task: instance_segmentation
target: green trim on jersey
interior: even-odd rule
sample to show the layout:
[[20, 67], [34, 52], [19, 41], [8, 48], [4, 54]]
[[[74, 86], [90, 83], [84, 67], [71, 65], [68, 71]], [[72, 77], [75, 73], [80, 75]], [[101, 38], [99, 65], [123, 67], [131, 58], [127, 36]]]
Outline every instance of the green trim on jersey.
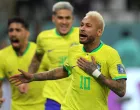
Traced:
[[[71, 34], [74, 30], [73, 26], [68, 33], [65, 35], [67, 35]], [[55, 31], [56, 35], [61, 36], [63, 35], [60, 35], [56, 29], [55, 27]]]
[[23, 53], [23, 55], [27, 53], [26, 52], [29, 50], [30, 44], [30, 43], [29, 41], [27, 47]]
[[4, 80], [4, 78], [0, 78], [0, 80]]
[[127, 79], [127, 77], [125, 76], [121, 76], [113, 78], [113, 80], [124, 79], [122, 78]]
[[[103, 42], [100, 42], [99, 46], [91, 51], [90, 53], [98, 51], [103, 45]], [[84, 47], [83, 46], [83, 51], [86, 52]]]
[[68, 68], [64, 66], [63, 65], [64, 70], [66, 70], [69, 77], [71, 75], [71, 71], [68, 69], [70, 68]]
[[[25, 50], [22, 55], [22, 56], [26, 54], [26, 53], [29, 49], [30, 45], [30, 42], [28, 42], [28, 44]], [[15, 50], [16, 54], [17, 56], [17, 52]]]

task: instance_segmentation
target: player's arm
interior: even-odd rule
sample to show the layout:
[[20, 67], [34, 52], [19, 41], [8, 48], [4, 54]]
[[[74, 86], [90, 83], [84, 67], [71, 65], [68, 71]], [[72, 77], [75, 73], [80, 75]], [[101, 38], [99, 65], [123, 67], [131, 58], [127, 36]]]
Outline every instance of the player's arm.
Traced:
[[92, 62], [90, 62], [83, 58], [78, 59], [77, 62], [77, 63], [79, 67], [80, 68], [88, 74], [96, 78], [97, 78], [98, 81], [103, 84], [110, 88], [111, 90], [115, 92], [118, 96], [123, 97], [125, 95], [126, 89], [126, 81], [125, 79], [115, 80], [109, 79], [104, 76], [97, 68], [97, 66], [94, 58], [92, 56]]
[[5, 99], [3, 98], [2, 89], [2, 81], [0, 79], [0, 108]]
[[57, 68], [52, 70], [39, 73], [34, 74], [27, 72], [26, 72], [22, 70], [18, 70], [22, 73], [21, 74], [15, 75], [10, 78], [10, 82], [13, 83], [15, 83], [15, 85], [19, 85], [23, 83], [28, 83], [32, 81], [39, 81], [50, 80], [54, 80], [64, 78], [68, 76], [68, 74], [66, 70], [62, 67]]
[[97, 78], [101, 83], [106, 85], [107, 86], [115, 93], [119, 96], [122, 97], [125, 95], [126, 91], [126, 80], [124, 79], [114, 80], [106, 78], [103, 74], [100, 74], [98, 78]]
[[28, 70], [30, 73], [36, 73], [39, 68], [41, 61], [45, 52], [44, 47], [44, 41], [43, 43], [44, 39], [42, 37], [42, 33], [40, 33], [37, 37], [36, 44], [37, 48], [36, 46], [36, 53], [35, 53], [33, 58], [32, 59], [31, 63]]
[[34, 73], [37, 71], [41, 62], [42, 58], [44, 54], [41, 54], [40, 52], [40, 54], [36, 52], [33, 58], [32, 57], [32, 61], [29, 67], [29, 72]]

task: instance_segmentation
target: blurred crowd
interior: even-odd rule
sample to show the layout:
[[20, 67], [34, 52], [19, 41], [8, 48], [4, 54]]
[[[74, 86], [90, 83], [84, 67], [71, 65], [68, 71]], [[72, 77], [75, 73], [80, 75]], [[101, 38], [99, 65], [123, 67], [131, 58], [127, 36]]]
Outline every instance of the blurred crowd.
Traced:
[[[0, 47], [3, 47], [3, 45], [8, 44], [6, 37], [7, 36], [6, 23], [7, 19], [14, 16], [20, 16], [24, 18], [29, 21], [31, 34], [30, 40], [35, 41], [37, 36], [39, 32], [45, 29], [49, 29], [53, 27], [55, 27], [54, 26], [51, 21], [51, 17], [52, 13], [51, 9], [53, 4], [58, 1], [68, 1], [74, 6], [75, 20], [74, 26], [79, 26], [81, 18], [83, 17], [88, 10], [96, 10], [101, 12], [104, 17], [105, 21], [108, 23], [119, 23], [123, 22], [130, 23], [136, 23], [140, 21], [139, 17], [140, 1], [138, 0], [1, 0], [0, 7], [0, 16], [1, 14], [0, 23], [1, 23], [0, 28], [0, 39], [2, 42]], [[123, 15], [123, 20], [122, 18]]]
[[[81, 19], [82, 19], [89, 10], [96, 10], [100, 12], [103, 16], [105, 20], [106, 24], [105, 33], [104, 31], [103, 38], [102, 37], [103, 42], [108, 44], [114, 47], [119, 53], [123, 63], [126, 68], [136, 67], [140, 68], [140, 56], [139, 58], [140, 50], [140, 40], [139, 35], [140, 35], [139, 31], [140, 25], [140, 0], [1, 0], [0, 7], [0, 17], [1, 15], [0, 22], [0, 49], [4, 48], [5, 47], [10, 44], [7, 33], [7, 20], [12, 17], [15, 16], [19, 16], [25, 19], [29, 22], [30, 26], [29, 30], [31, 32], [29, 40], [35, 42], [38, 35], [42, 30], [54, 28], [54, 24], [52, 22], [52, 8], [53, 4], [59, 1], [69, 1], [74, 7], [74, 17], [75, 15], [74, 23], [73, 25], [78, 27], [80, 24]], [[107, 37], [111, 37], [108, 40]], [[127, 102], [128, 100], [123, 99]]]

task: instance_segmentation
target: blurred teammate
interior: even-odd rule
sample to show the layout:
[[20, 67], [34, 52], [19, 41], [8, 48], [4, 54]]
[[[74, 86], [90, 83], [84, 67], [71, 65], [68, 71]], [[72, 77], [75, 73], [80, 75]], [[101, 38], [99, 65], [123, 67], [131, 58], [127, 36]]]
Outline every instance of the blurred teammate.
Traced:
[[[43, 55], [45, 53], [44, 57], [43, 57], [41, 65], [39, 69], [39, 71], [45, 71], [50, 70], [54, 68], [62, 66], [64, 62], [67, 57], [68, 53], [68, 48], [79, 43], [79, 28], [72, 27], [73, 21], [73, 8], [69, 2], [59, 2], [55, 4], [54, 5], [52, 10], [53, 12], [52, 20], [56, 27], [56, 28], [49, 30], [44, 31], [40, 33], [37, 39], [37, 52], [35, 56], [39, 56], [35, 58], [41, 59], [39, 57]], [[46, 99], [45, 109], [48, 110], [60, 110], [60, 106], [66, 93], [67, 88], [69, 85], [71, 80], [70, 78], [66, 78], [61, 80], [55, 81], [47, 81], [44, 88], [43, 95], [47, 100]], [[34, 72], [37, 70], [40, 61], [33, 59], [33, 61], [30, 67], [30, 70]], [[36, 64], [38, 65], [33, 65]]]
[[[18, 68], [21, 68], [27, 71], [32, 59], [34, 54], [36, 50], [36, 44], [28, 41], [29, 33], [30, 35], [28, 28], [29, 27], [27, 23], [22, 19], [18, 17], [16, 17], [8, 20], [8, 32], [9, 38], [11, 42], [11, 45], [1, 50], [0, 57], [0, 77], [1, 81], [0, 82], [0, 87], [2, 83], [2, 80], [5, 78], [9, 79], [9, 77], [15, 74], [18, 74]], [[31, 83], [27, 86], [26, 84], [19, 85], [21, 86], [16, 87], [11, 84], [12, 98], [11, 105], [11, 109], [14, 110], [44, 110], [44, 105], [45, 99], [40, 95], [38, 95], [42, 93], [43, 83], [33, 82], [35, 83]], [[0, 102], [2, 105], [3, 100], [4, 100], [1, 94]], [[0, 91], [0, 92], [2, 95], [2, 91]]]
[[82, 45], [74, 46], [70, 48], [67, 59], [65, 62], [64, 66], [62, 67], [57, 68], [50, 71], [39, 73], [41, 74], [32, 74], [21, 70], [19, 71], [23, 74], [11, 77], [11, 81], [17, 85], [22, 83], [34, 81], [50, 80], [54, 79], [53, 80], [62, 78], [67, 77], [70, 73], [72, 76], [72, 82], [71, 82], [66, 95], [64, 101], [62, 105], [62, 110], [108, 110], [107, 104], [107, 100], [108, 94], [110, 89], [116, 93], [117, 95], [121, 97], [125, 95], [126, 89], [126, 77], [125, 70], [123, 66], [120, 58], [116, 50], [100, 41], [100, 38], [103, 32], [104, 28], [104, 21], [102, 17], [99, 13], [95, 11], [90, 11], [92, 12], [87, 13], [85, 17], [83, 19], [81, 23], [80, 30], [80, 43], [84, 45]]

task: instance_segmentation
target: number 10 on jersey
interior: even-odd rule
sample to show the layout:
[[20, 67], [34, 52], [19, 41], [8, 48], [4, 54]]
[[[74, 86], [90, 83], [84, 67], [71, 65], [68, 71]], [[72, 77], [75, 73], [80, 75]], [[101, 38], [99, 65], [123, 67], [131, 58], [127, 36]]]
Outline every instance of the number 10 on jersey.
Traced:
[[90, 90], [90, 77], [80, 76], [80, 89], [86, 90]]

